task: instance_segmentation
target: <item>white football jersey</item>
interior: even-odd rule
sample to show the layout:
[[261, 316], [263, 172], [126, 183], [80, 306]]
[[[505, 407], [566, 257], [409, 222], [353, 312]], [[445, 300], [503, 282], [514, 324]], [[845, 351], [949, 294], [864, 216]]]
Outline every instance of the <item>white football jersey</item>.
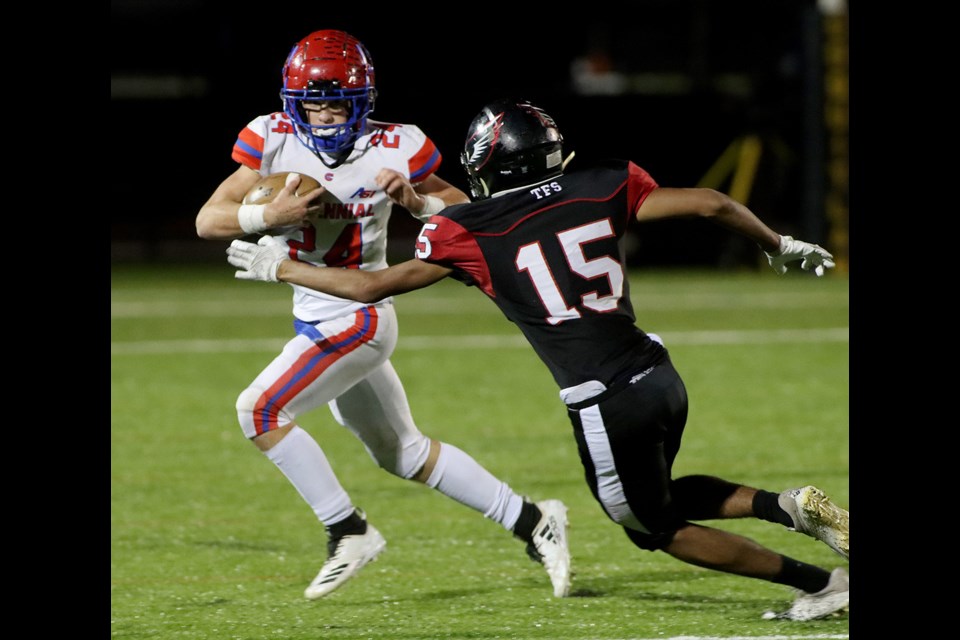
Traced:
[[[374, 181], [381, 168], [390, 168], [406, 176], [415, 186], [437, 170], [442, 157], [434, 144], [416, 125], [392, 124], [369, 120], [366, 133], [357, 140], [348, 159], [338, 167], [331, 169], [297, 139], [293, 125], [286, 114], [279, 112], [254, 118], [241, 132], [231, 154], [233, 159], [259, 172], [262, 176], [290, 171], [311, 176], [339, 200], [340, 204], [324, 202], [324, 212], [312, 219], [310, 225], [274, 230], [273, 239], [287, 246], [297, 259], [321, 267], [356, 268], [371, 270], [386, 268], [387, 227], [393, 204]], [[329, 320], [355, 311], [365, 304], [328, 295], [293, 284], [293, 312], [295, 317], [308, 322]]]

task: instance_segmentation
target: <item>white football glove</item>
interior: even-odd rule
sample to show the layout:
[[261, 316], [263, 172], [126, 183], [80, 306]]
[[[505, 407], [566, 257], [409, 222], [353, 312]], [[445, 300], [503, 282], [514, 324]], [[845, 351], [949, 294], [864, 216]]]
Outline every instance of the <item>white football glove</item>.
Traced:
[[818, 277], [823, 275], [826, 268], [833, 268], [835, 264], [832, 255], [820, 246], [797, 240], [789, 236], [781, 236], [779, 250], [766, 253], [770, 266], [780, 275], [784, 274], [788, 269], [786, 263], [802, 259], [801, 269], [808, 271], [813, 268]]
[[286, 245], [277, 243], [267, 236], [262, 236], [257, 244], [235, 239], [227, 249], [228, 263], [242, 270], [235, 271], [235, 278], [243, 280], [258, 280], [272, 282], [277, 282], [277, 271], [281, 262], [290, 259]]

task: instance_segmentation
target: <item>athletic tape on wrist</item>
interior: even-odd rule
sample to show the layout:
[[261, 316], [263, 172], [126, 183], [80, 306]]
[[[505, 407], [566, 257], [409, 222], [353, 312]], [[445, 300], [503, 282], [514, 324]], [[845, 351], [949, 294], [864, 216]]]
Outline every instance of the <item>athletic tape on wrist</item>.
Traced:
[[245, 233], [259, 233], [267, 229], [268, 227], [264, 220], [264, 213], [266, 205], [262, 204], [255, 205], [251, 204], [245, 204], [240, 206], [238, 213], [238, 221], [241, 228]]
[[426, 217], [434, 215], [443, 210], [446, 206], [443, 200], [438, 197], [430, 195], [424, 195], [425, 205], [421, 211], [417, 215], [420, 217]]

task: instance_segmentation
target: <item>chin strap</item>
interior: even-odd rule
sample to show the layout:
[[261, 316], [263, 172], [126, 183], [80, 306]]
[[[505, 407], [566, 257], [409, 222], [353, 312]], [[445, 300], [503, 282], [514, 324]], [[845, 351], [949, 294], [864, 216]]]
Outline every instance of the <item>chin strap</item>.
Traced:
[[328, 168], [335, 169], [344, 163], [354, 148], [352, 146], [347, 149], [336, 154], [336, 155], [321, 151], [318, 151], [316, 154], [324, 165]]

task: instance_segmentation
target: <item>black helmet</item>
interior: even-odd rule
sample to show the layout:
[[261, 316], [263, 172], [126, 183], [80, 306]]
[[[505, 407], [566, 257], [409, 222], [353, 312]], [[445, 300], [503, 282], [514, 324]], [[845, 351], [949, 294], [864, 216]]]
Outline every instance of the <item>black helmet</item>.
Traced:
[[553, 118], [541, 109], [526, 101], [503, 99], [487, 104], [470, 124], [461, 162], [467, 173], [471, 191], [474, 199], [486, 199], [493, 193], [520, 186], [537, 183], [562, 173], [562, 137]]

